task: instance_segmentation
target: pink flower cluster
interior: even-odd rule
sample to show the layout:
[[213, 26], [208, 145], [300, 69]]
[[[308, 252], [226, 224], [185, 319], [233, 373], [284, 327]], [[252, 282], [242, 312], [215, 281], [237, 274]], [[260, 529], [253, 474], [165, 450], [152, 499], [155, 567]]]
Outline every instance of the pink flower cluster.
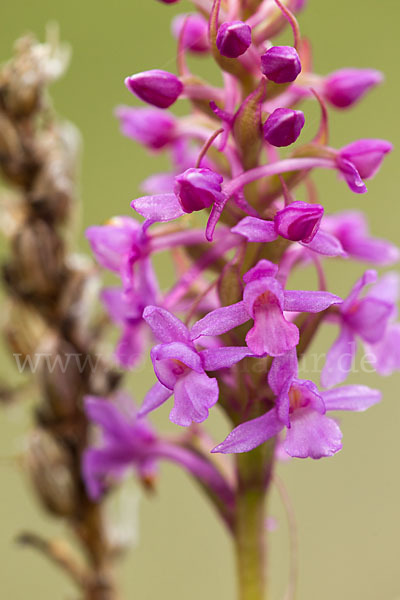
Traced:
[[[86, 233], [98, 263], [118, 276], [121, 285], [103, 290], [102, 298], [109, 315], [122, 331], [115, 355], [121, 366], [130, 370], [150, 351], [157, 382], [146, 396], [137, 415], [122, 419], [120, 408], [89, 397], [86, 411], [106, 432], [102, 448], [91, 449], [85, 464], [85, 475], [93, 498], [101, 494], [101, 482], [111, 471], [118, 475], [129, 465], [136, 465], [142, 475], [153, 470], [156, 458], [171, 458], [191, 468], [145, 424], [146, 415], [174, 396], [170, 420], [183, 428], [204, 422], [215, 405], [219, 404], [235, 426], [226, 439], [212, 450], [217, 453], [244, 453], [278, 435], [288, 456], [320, 458], [340, 451], [342, 434], [337, 423], [326, 413], [339, 410], [363, 411], [380, 400], [380, 392], [361, 385], [343, 385], [351, 370], [359, 339], [365, 345], [376, 372], [387, 375], [400, 368], [400, 325], [396, 322], [397, 276], [388, 272], [379, 280], [375, 270], [367, 270], [344, 299], [325, 286], [324, 260], [355, 260], [375, 266], [390, 266], [399, 259], [399, 250], [387, 241], [371, 236], [363, 213], [354, 211], [333, 214], [317, 200], [311, 178], [317, 169], [333, 169], [355, 194], [367, 192], [365, 181], [373, 177], [392, 148], [387, 140], [359, 139], [338, 149], [328, 146], [327, 105], [336, 109], [349, 109], [383, 79], [380, 73], [369, 69], [342, 69], [323, 77], [311, 71], [310, 48], [302, 38], [295, 14], [305, 3], [297, 0], [263, 0], [251, 14], [244, 13], [239, 2], [215, 0], [192, 0], [197, 12], [175, 18], [172, 27], [178, 46], [178, 75], [157, 68], [125, 78], [126, 87], [147, 106], [120, 106], [116, 112], [123, 134], [154, 152], [168, 152], [172, 161], [172, 172], [154, 174], [142, 184], [145, 195], [131, 201], [136, 216], [115, 217], [105, 225], [90, 227]], [[320, 326], [332, 322], [339, 327], [339, 336], [327, 353], [319, 390], [315, 383], [298, 377], [298, 363]], [[187, 53], [212, 57], [221, 70], [221, 87], [215, 87], [190, 72], [186, 59]], [[152, 261], [154, 254], [171, 249], [177, 276], [167, 292], [160, 291]], [[319, 286], [315, 290], [288, 289], [289, 275], [308, 264], [315, 265]], [[322, 116], [319, 130], [311, 141], [304, 136], [305, 113], [298, 107], [310, 101], [319, 101]], [[166, 110], [182, 98], [190, 101], [191, 113], [181, 118]], [[277, 46], [271, 41], [289, 24], [293, 32], [293, 45]], [[205, 464], [193, 468], [196, 476], [207, 478]], [[300, 187], [306, 190], [306, 201], [294, 197]], [[214, 488], [221, 483], [213, 472]]]

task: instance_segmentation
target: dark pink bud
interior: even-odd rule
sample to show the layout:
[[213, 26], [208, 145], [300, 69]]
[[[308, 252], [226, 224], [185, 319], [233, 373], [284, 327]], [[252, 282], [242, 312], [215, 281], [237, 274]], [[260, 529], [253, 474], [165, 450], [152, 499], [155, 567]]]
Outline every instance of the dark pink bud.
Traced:
[[158, 0], [161, 2], [167, 4], [172, 4], [177, 2], [180, 0]]
[[340, 108], [350, 107], [358, 101], [372, 88], [382, 82], [383, 76], [379, 71], [370, 69], [342, 69], [331, 74], [324, 79], [323, 93], [326, 99], [334, 106]]
[[305, 118], [303, 112], [284, 108], [278, 108], [269, 116], [264, 125], [263, 131], [265, 140], [274, 146], [279, 147], [289, 146], [297, 140], [305, 123]]
[[292, 241], [301, 241], [307, 243], [311, 242], [319, 228], [324, 211], [323, 206], [316, 204], [310, 204], [300, 201], [296, 201], [277, 213], [274, 220], [276, 232], [281, 236]]
[[267, 51], [261, 58], [261, 69], [264, 75], [270, 80], [279, 84], [293, 82], [297, 77], [301, 71], [301, 61], [295, 48], [290, 46], [274, 46]]
[[339, 151], [340, 158], [349, 161], [354, 165], [362, 179], [368, 179], [373, 177], [379, 169], [386, 154], [390, 152], [393, 148], [392, 144], [385, 140], [377, 139], [361, 139], [346, 146]]
[[225, 22], [219, 27], [216, 42], [219, 52], [224, 56], [230, 58], [235, 58], [245, 53], [251, 44], [251, 27], [241, 21], [234, 21], [232, 22]]
[[210, 206], [217, 201], [221, 201], [223, 197], [221, 186], [223, 180], [222, 176], [207, 168], [189, 168], [183, 173], [175, 178], [175, 192], [183, 209], [186, 213], [190, 213], [201, 210]]
[[172, 105], [179, 97], [183, 90], [183, 85], [177, 76], [162, 70], [152, 70], [139, 73], [125, 79], [125, 84], [128, 89], [142, 100], [157, 107], [165, 109]]
[[183, 47], [186, 49], [196, 53], [203, 53], [209, 50], [208, 26], [208, 22], [202, 15], [196, 14], [192, 14], [188, 15], [177, 15], [172, 23], [172, 32], [178, 40], [184, 26], [183, 39]]

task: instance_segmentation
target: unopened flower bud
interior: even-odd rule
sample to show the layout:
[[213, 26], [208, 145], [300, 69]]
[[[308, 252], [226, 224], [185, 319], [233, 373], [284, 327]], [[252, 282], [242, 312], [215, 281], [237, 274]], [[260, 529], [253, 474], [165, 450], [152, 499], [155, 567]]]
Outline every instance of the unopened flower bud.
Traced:
[[172, 4], [177, 2], [180, 0], [158, 0], [161, 2], [167, 4]]
[[340, 158], [351, 162], [356, 168], [359, 174], [362, 179], [368, 179], [373, 177], [377, 173], [386, 154], [390, 152], [393, 148], [392, 144], [385, 140], [377, 139], [360, 139], [346, 146], [339, 151]]
[[294, 241], [301, 241], [306, 243], [311, 242], [318, 230], [324, 211], [323, 206], [316, 204], [311, 204], [300, 201], [296, 201], [277, 213], [274, 219], [275, 229], [278, 234], [286, 239]]
[[251, 27], [241, 21], [234, 21], [232, 22], [225, 22], [219, 27], [216, 41], [217, 47], [221, 55], [230, 58], [235, 58], [245, 53], [251, 44]]
[[280, 147], [289, 146], [297, 140], [305, 123], [305, 120], [303, 112], [284, 108], [278, 108], [269, 116], [264, 125], [263, 131], [264, 133], [264, 137], [272, 146]]
[[142, 100], [148, 103], [163, 109], [167, 108], [175, 102], [183, 91], [183, 85], [177, 76], [165, 71], [157, 69], [139, 73], [125, 79], [125, 84], [128, 89]]
[[121, 131], [126, 136], [153, 150], [157, 150], [164, 147], [174, 140], [176, 129], [176, 119], [170, 114], [164, 111], [153, 108], [137, 108], [121, 106], [116, 109], [116, 115], [120, 121]]
[[182, 32], [182, 28], [184, 27], [182, 43], [184, 48], [196, 53], [203, 53], [209, 51], [208, 22], [202, 15], [196, 14], [190, 14], [188, 15], [180, 15], [176, 16], [172, 23], [172, 31], [175, 37], [179, 39]]
[[334, 106], [340, 108], [346, 108], [351, 106], [361, 99], [370, 89], [382, 82], [383, 76], [379, 71], [371, 69], [342, 69], [334, 72], [325, 78], [323, 86], [323, 93], [328, 102]]
[[261, 58], [261, 69], [264, 75], [270, 80], [276, 83], [280, 84], [292, 82], [295, 80], [301, 71], [301, 61], [295, 48], [290, 46], [274, 46], [267, 51]]
[[221, 200], [223, 195], [221, 188], [223, 177], [211, 170], [206, 168], [191, 168], [175, 178], [175, 192], [184, 211], [190, 213], [209, 207], [216, 201]]

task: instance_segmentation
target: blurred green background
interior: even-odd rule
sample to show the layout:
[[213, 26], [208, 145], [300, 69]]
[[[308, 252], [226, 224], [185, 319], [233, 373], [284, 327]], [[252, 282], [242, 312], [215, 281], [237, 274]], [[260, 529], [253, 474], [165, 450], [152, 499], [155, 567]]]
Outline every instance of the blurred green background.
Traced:
[[[120, 134], [112, 111], [118, 103], [136, 103], [123, 84], [125, 75], [152, 68], [174, 69], [174, 41], [170, 33], [170, 18], [188, 9], [188, 1], [169, 6], [150, 0], [103, 2], [70, 0], [2, 1], [0, 9], [0, 61], [10, 56], [14, 39], [30, 30], [43, 38], [45, 24], [52, 19], [60, 24], [62, 38], [73, 46], [73, 60], [67, 75], [53, 86], [53, 98], [59, 113], [78, 125], [84, 139], [81, 187], [83, 205], [81, 247], [87, 251], [83, 236], [84, 227], [117, 214], [132, 214], [128, 203], [136, 195], [140, 181], [165, 164], [162, 158], [151, 156]], [[346, 415], [341, 419], [344, 436], [344, 449], [336, 458], [320, 461], [294, 461], [277, 467], [295, 507], [299, 541], [299, 600], [325, 599], [400, 600], [400, 564], [399, 375], [387, 380], [360, 373], [351, 379], [384, 389], [384, 402], [363, 415]], [[139, 500], [139, 528], [136, 546], [125, 560], [119, 572], [125, 599], [230, 599], [234, 597], [234, 566], [229, 540], [220, 524], [191, 481], [172, 466], [164, 465], [156, 497]], [[385, 71], [386, 84], [368, 96], [355, 110], [331, 114], [332, 145], [341, 146], [359, 137], [383, 137], [400, 145], [398, 122], [399, 74], [398, 22], [400, 15], [400, 3], [389, 0], [337, 0], [333, 2], [311, 0], [299, 19], [303, 33], [313, 41], [315, 72], [326, 73], [342, 66], [371, 67]], [[2, 598], [53, 600], [77, 597], [64, 576], [34, 552], [15, 547], [14, 536], [27, 527], [53, 535], [63, 534], [62, 527], [42, 514], [34, 501], [16, 457], [23, 449], [30, 419], [25, 407], [19, 406], [0, 413], [0, 468], [1, 484], [0, 589]], [[367, 196], [354, 196], [329, 172], [317, 176], [321, 199], [329, 211], [358, 205], [368, 212], [373, 232], [399, 242], [398, 165], [396, 152], [388, 158], [378, 178], [370, 182]], [[277, 490], [272, 491], [271, 514], [277, 518], [277, 529], [270, 533], [269, 570], [273, 600], [282, 600], [288, 573], [288, 529]], [[333, 263], [329, 268], [331, 291], [344, 295], [363, 267]], [[153, 376], [146, 372], [131, 378], [132, 392], [140, 400]], [[220, 440], [227, 433], [215, 410], [209, 424]], [[313, 349], [322, 352], [336, 333], [329, 329], [320, 336]], [[13, 379], [13, 364], [4, 356], [0, 366], [1, 379]], [[306, 106], [309, 127], [303, 135], [311, 135], [317, 126], [317, 111]], [[167, 429], [167, 410], [160, 410], [153, 421]], [[309, 285], [307, 272], [300, 282]]]

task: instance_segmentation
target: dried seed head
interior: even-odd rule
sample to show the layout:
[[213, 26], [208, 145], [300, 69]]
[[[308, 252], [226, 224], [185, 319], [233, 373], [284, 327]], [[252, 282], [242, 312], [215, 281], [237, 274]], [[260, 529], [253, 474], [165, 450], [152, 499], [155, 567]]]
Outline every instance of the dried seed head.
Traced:
[[49, 434], [42, 429], [38, 429], [30, 435], [26, 461], [27, 469], [36, 492], [48, 510], [56, 516], [68, 516], [74, 513], [77, 501], [76, 485], [74, 479], [74, 470], [71, 459], [66, 449]]

